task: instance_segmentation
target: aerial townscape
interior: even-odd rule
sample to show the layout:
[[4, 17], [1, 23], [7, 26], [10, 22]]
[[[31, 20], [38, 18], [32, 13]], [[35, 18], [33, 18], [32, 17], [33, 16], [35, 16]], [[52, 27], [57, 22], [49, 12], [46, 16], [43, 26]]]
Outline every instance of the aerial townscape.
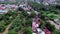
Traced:
[[0, 34], [60, 34], [60, 0], [0, 0]]

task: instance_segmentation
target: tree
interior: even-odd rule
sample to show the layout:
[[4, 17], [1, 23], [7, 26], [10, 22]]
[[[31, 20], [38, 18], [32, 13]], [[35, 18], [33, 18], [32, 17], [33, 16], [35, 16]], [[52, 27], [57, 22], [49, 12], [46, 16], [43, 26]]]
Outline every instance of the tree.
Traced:
[[0, 21], [3, 20], [3, 15], [5, 14], [1, 14], [0, 17]]
[[57, 8], [55, 9], [60, 9], [60, 5], [57, 4], [55, 7]]
[[20, 6], [18, 9], [18, 11], [24, 11], [24, 8], [23, 10]]
[[5, 24], [7, 24], [3, 21], [0, 21], [0, 32], [3, 32], [5, 30], [6, 26]]
[[32, 22], [32, 19], [30, 18], [25, 21], [26, 28], [28, 25], [28, 27], [31, 26]]
[[26, 17], [28, 16], [28, 15], [27, 11], [22, 11], [21, 14]]
[[55, 30], [51, 33], [54, 34], [60, 34], [60, 31], [59, 30]]
[[46, 22], [45, 21], [41, 19], [41, 21], [39, 27], [39, 28], [44, 29], [45, 28]]
[[8, 34], [18, 34], [18, 33], [12, 30], [7, 33]]
[[32, 34], [32, 30], [31, 27], [27, 27], [22, 30], [23, 34]]
[[32, 18], [36, 16], [36, 13], [35, 12], [31, 12], [30, 17]]
[[0, 26], [0, 32], [3, 32], [5, 30], [6, 26], [3, 24], [1, 25]]
[[46, 22], [46, 27], [52, 32], [56, 29], [54, 25], [52, 25], [48, 22]]

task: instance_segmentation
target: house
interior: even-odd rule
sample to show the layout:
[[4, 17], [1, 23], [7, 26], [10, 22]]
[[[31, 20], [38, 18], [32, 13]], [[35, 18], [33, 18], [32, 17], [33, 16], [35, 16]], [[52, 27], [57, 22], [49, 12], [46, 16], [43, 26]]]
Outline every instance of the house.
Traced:
[[43, 4], [46, 5], [53, 4], [57, 4], [56, 0], [43, 0]]
[[30, 12], [26, 12], [30, 15], [32, 13]]
[[0, 14], [7, 13], [9, 11], [6, 9], [4, 10], [0, 10]]
[[7, 8], [4, 6], [0, 5], [0, 10], [5, 10]]
[[6, 5], [4, 6], [9, 9], [11, 5], [10, 4], [8, 4]]
[[44, 30], [45, 34], [52, 34], [46, 27]]
[[37, 33], [33, 33], [31, 34], [35, 34]]
[[37, 28], [37, 34], [44, 34], [46, 33], [39, 28]]
[[32, 31], [35, 32], [36, 30], [36, 25], [35, 27], [36, 23], [37, 22], [32, 22]]
[[38, 18], [33, 18], [32, 26], [32, 30], [35, 31], [36, 31], [39, 26], [39, 23]]
[[29, 3], [24, 2], [20, 2], [19, 4], [19, 8], [20, 7], [26, 11], [30, 11], [31, 9], [31, 7], [27, 4]]
[[18, 6], [16, 5], [11, 5], [10, 8], [12, 10], [17, 10]]
[[4, 4], [0, 4], [0, 14], [7, 13], [8, 11]]
[[5, 10], [6, 8], [4, 4], [0, 4], [0, 10]]
[[13, 9], [15, 8], [15, 5], [11, 5], [10, 8]]

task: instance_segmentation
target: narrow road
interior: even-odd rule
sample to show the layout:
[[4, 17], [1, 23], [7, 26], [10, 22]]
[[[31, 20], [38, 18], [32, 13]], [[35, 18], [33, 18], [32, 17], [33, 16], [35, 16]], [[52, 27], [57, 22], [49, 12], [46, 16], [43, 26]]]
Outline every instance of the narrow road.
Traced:
[[9, 29], [12, 24], [13, 23], [10, 23], [2, 34], [7, 34]]
[[[1, 34], [7, 34], [9, 29], [12, 24], [12, 21], [7, 27], [3, 33]], [[17, 18], [19, 15], [18, 13]]]
[[47, 21], [49, 22], [53, 25], [55, 25], [56, 29], [60, 30], [60, 25], [58, 25], [52, 21], [50, 20]]

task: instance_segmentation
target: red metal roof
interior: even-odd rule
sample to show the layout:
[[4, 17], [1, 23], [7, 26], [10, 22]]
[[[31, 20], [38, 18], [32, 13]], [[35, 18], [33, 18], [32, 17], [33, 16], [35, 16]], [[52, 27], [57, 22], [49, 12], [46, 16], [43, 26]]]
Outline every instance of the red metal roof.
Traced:
[[51, 34], [51, 33], [48, 29], [44, 29], [45, 34]]

